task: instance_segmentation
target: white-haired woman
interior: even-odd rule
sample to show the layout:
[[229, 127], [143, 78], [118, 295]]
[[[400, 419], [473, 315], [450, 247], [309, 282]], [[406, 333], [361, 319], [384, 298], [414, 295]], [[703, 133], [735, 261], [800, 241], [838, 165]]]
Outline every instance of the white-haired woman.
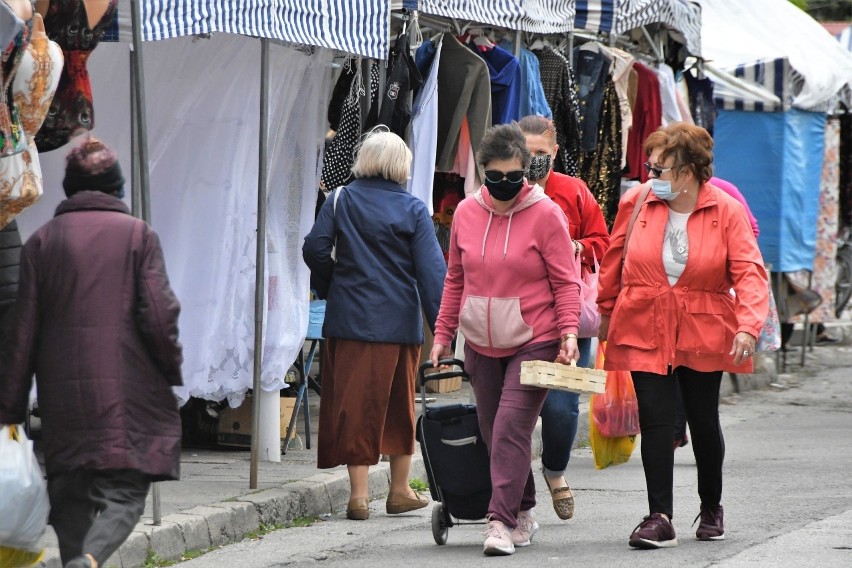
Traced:
[[403, 186], [409, 175], [412, 154], [403, 140], [391, 132], [373, 131], [364, 139], [352, 170], [355, 180], [328, 197], [303, 245], [303, 258], [312, 271], [312, 285], [328, 299], [323, 330], [323, 389], [318, 438], [318, 468], [348, 465], [351, 490], [346, 517], [357, 521], [369, 518], [368, 467], [377, 464], [380, 454], [390, 455], [391, 484], [385, 510], [392, 515], [425, 507], [429, 500], [410, 490], [408, 479], [415, 438], [414, 394], [423, 334], [421, 312], [425, 312], [430, 327], [433, 331], [440, 304], [446, 267], [426, 205], [408, 193]]

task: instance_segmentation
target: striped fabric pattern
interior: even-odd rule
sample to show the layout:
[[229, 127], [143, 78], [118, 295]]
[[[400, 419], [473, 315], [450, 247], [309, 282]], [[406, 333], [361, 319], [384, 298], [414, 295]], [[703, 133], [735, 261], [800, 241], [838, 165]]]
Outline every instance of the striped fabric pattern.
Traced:
[[780, 98], [781, 104], [772, 104], [746, 100], [740, 97], [732, 96], [714, 96], [717, 107], [727, 110], [732, 110], [766, 112], [787, 111], [791, 108], [794, 97], [802, 89], [804, 82], [803, 77], [793, 69], [786, 57], [771, 60], [761, 61], [750, 64], [738, 65], [735, 69], [729, 70], [734, 76], [760, 85]]
[[582, 29], [587, 31], [624, 34], [641, 26], [652, 24], [663, 24], [683, 35], [686, 47], [692, 55], [701, 55], [701, 12], [699, 3], [688, 0], [576, 0], [576, 8], [575, 29]]
[[535, 33], [565, 33], [573, 30], [575, 0], [420, 0], [419, 9], [422, 13], [468, 21], [505, 28]]
[[221, 32], [273, 39], [293, 43], [330, 48], [377, 59], [387, 59], [389, 48], [390, 18], [390, 2], [382, 0], [142, 0], [143, 36], [147, 42], [177, 37]]

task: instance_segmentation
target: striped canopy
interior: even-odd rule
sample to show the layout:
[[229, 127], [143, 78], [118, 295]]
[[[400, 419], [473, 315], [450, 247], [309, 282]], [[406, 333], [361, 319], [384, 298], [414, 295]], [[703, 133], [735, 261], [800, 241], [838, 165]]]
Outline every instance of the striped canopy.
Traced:
[[341, 50], [350, 53], [380, 59], [388, 58], [390, 25], [390, 2], [382, 0], [229, 0], [140, 0], [142, 4], [143, 24], [143, 37], [147, 41], [218, 32], [231, 33]]
[[573, 30], [575, 0], [419, 0], [419, 9], [422, 13], [475, 22], [505, 28], [535, 33], [564, 33]]
[[701, 54], [701, 7], [697, 2], [686, 0], [576, 0], [576, 9], [575, 28], [590, 31], [623, 34], [642, 26], [653, 24], [661, 24], [683, 35], [684, 43], [691, 54], [696, 56]]

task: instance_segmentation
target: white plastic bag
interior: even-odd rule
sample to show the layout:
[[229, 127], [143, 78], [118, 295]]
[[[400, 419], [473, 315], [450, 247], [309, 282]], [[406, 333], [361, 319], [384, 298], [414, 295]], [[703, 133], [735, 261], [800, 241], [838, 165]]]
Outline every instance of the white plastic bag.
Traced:
[[47, 525], [49, 505], [45, 481], [34, 453], [32, 443], [26, 436], [22, 428], [14, 426], [3, 426], [0, 430], [0, 563], [3, 567], [28, 565], [38, 561], [44, 551], [43, 538]]

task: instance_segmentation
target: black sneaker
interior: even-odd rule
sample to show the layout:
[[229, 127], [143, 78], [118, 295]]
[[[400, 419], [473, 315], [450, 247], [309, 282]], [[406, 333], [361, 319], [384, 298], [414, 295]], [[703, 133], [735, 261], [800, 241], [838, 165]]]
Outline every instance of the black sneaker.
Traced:
[[701, 541], [716, 541], [725, 540], [723, 514], [723, 508], [721, 505], [709, 506], [702, 505], [700, 511], [693, 524], [700, 519], [700, 523], [696, 532], [696, 538]]
[[678, 545], [674, 528], [670, 521], [660, 513], [653, 513], [643, 518], [645, 519], [634, 529], [630, 537], [629, 545], [636, 548], [648, 549], [652, 549], [673, 547]]

